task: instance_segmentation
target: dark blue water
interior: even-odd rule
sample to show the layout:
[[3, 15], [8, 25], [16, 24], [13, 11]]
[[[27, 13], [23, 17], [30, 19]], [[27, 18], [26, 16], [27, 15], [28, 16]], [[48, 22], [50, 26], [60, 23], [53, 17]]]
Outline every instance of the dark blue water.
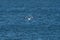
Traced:
[[0, 40], [60, 40], [60, 0], [0, 0]]

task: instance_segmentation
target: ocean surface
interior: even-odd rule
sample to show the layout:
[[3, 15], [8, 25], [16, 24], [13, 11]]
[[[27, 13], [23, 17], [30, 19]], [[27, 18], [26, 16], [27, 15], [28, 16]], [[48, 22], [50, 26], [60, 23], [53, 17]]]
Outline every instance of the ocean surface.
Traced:
[[60, 0], [0, 0], [0, 40], [60, 40]]

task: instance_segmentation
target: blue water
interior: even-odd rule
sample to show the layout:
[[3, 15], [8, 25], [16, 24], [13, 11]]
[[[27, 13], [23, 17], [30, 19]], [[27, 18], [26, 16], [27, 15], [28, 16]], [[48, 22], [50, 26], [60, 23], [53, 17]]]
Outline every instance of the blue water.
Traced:
[[[60, 40], [60, 0], [0, 0], [0, 40]], [[29, 21], [28, 18], [31, 18]]]

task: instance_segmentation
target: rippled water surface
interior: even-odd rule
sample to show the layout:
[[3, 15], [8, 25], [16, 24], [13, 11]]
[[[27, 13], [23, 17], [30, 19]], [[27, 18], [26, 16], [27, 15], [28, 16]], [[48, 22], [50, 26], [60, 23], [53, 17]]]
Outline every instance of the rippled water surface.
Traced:
[[0, 40], [60, 40], [60, 0], [0, 0]]

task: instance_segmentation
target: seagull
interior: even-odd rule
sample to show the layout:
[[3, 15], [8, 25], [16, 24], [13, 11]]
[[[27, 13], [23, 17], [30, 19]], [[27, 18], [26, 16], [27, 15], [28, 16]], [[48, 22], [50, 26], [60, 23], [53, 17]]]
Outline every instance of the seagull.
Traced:
[[28, 18], [28, 20], [31, 20], [31, 18]]
[[30, 21], [33, 17], [34, 16], [26, 16], [25, 18]]

